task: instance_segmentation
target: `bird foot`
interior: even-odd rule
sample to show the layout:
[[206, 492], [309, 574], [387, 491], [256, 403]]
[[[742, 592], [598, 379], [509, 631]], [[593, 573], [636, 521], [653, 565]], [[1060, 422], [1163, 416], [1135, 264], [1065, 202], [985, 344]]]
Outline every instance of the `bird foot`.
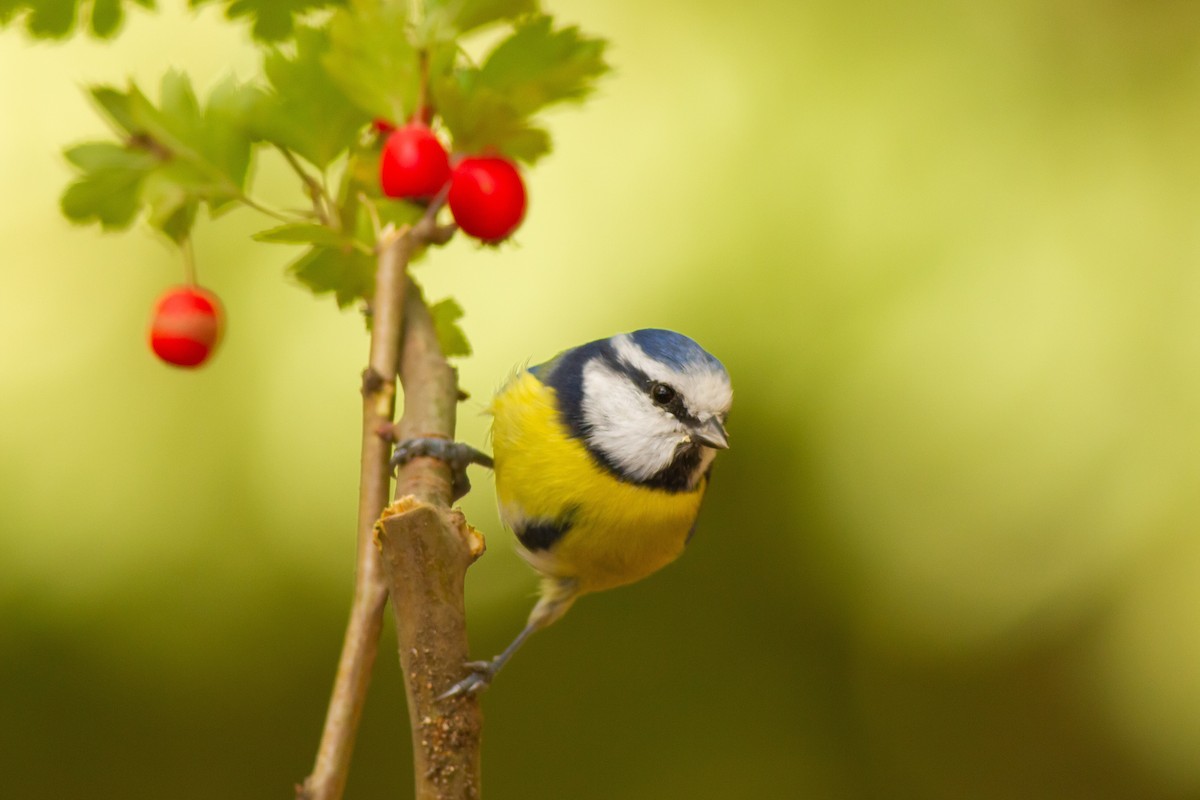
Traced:
[[500, 666], [494, 661], [472, 661], [463, 665], [471, 672], [468, 676], [451, 686], [449, 690], [438, 696], [437, 700], [444, 700], [463, 695], [468, 695], [477, 693], [488, 687]]
[[470, 463], [492, 468], [494, 463], [490, 456], [466, 444], [437, 438], [412, 438], [398, 442], [395, 447], [389, 464], [394, 468], [402, 466], [417, 457], [430, 457], [443, 461], [450, 468], [453, 478], [452, 491], [453, 498], [455, 502], [469, 492], [471, 485], [466, 471]]

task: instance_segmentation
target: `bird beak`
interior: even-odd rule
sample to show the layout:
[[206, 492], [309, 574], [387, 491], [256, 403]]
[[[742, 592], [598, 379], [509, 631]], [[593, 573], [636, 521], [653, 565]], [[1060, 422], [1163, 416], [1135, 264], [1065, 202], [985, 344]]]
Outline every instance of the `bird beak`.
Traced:
[[695, 441], [714, 449], [729, 449], [728, 435], [721, 421], [717, 417], [712, 418], [692, 429], [691, 433]]

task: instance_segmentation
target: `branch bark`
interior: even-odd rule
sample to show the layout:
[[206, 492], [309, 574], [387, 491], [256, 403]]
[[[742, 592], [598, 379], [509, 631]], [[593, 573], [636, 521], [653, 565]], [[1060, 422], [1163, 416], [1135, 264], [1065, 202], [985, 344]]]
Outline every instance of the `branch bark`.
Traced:
[[[483, 552], [483, 538], [467, 524], [459, 511], [451, 509], [452, 476], [446, 465], [435, 459], [417, 458], [405, 466], [398, 477], [395, 500], [376, 527], [396, 623], [412, 733], [417, 800], [465, 800], [479, 797], [482, 718], [478, 698], [472, 695], [439, 702], [436, 698], [461, 677], [469, 656], [463, 589], [467, 567]], [[406, 295], [404, 335], [400, 373], [405, 395], [405, 410], [398, 427], [398, 439], [430, 436], [453, 439], [458, 395], [457, 374], [442, 355], [431, 318], [418, 289], [410, 283]]]
[[440, 197], [416, 226], [391, 238], [380, 254], [377, 269], [368, 366], [362, 377], [362, 436], [355, 592], [333, 689], [313, 771], [297, 789], [298, 800], [340, 800], [345, 788], [352, 752], [377, 651], [388, 587], [379, 552], [374, 539], [374, 527], [386, 506], [391, 483], [389, 431], [394, 417], [402, 325], [408, 289], [407, 265], [418, 249], [431, 243], [444, 244], [453, 234], [454, 226], [438, 227], [435, 216], [442, 203]]

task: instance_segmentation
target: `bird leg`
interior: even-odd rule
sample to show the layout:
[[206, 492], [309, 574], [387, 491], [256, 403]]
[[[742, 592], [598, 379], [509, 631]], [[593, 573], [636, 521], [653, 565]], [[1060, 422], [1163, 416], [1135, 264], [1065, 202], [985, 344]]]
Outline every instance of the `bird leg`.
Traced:
[[489, 661], [468, 662], [464, 665], [470, 672], [467, 677], [456, 683], [436, 699], [441, 700], [478, 692], [486, 688], [505, 664], [532, 634], [548, 626], [563, 616], [580, 594], [575, 579], [546, 577], [543, 581], [541, 597], [532, 611], [525, 627], [501, 653]]
[[472, 463], [490, 468], [494, 466], [493, 459], [486, 454], [466, 444], [437, 438], [411, 438], [396, 443], [390, 462], [391, 467], [395, 468], [401, 466], [418, 457], [431, 457], [442, 461], [448, 465], [453, 475], [452, 492], [452, 501], [456, 501], [469, 492], [471, 486], [466, 469]]

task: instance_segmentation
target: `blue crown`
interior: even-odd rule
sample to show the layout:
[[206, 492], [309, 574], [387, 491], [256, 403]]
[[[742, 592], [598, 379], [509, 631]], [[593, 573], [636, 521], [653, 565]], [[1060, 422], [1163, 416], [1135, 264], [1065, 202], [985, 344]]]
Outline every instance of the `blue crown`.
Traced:
[[720, 361], [705, 350], [691, 338], [673, 331], [662, 329], [642, 329], [629, 334], [634, 343], [649, 356], [678, 370], [683, 370], [690, 366], [705, 365], [724, 373], [726, 370]]

